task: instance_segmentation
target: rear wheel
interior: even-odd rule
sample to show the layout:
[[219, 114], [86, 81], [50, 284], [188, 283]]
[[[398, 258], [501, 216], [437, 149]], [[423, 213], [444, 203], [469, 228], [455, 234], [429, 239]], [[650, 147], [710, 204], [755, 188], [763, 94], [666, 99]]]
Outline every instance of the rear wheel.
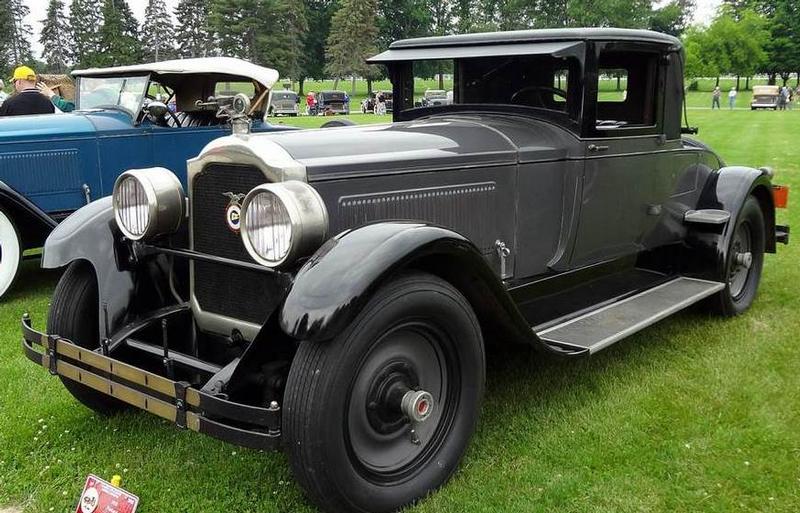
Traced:
[[764, 259], [765, 243], [765, 225], [764, 216], [759, 203], [755, 197], [750, 196], [745, 202], [737, 218], [735, 228], [728, 246], [727, 257], [724, 270], [724, 276], [726, 280], [726, 286], [718, 295], [712, 305], [715, 312], [724, 316], [732, 316], [740, 314], [750, 307], [756, 296], [760, 281]]
[[[84, 348], [93, 350], [99, 347], [99, 318], [97, 282], [93, 268], [87, 262], [75, 262], [69, 266], [57, 285], [53, 296], [48, 317], [48, 333], [60, 336]], [[66, 378], [60, 377], [62, 382], [67, 390], [80, 402], [96, 412], [107, 415], [113, 414], [128, 407], [125, 403]]]
[[291, 367], [287, 383], [283, 419], [284, 434], [292, 470], [311, 498], [324, 510], [342, 512], [390, 512], [418, 499], [443, 484], [453, 474], [475, 428], [484, 387], [484, 356], [480, 327], [468, 302], [456, 289], [442, 280], [424, 273], [402, 277], [381, 288], [347, 329], [332, 341], [301, 343]]
[[17, 229], [10, 217], [2, 210], [0, 210], [0, 298], [12, 287], [19, 270], [23, 250]]

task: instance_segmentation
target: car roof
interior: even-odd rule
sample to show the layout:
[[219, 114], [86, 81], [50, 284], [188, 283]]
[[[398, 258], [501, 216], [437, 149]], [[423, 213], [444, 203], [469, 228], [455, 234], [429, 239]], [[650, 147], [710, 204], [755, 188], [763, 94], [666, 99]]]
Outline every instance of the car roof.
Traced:
[[441, 58], [483, 56], [506, 54], [545, 53], [565, 52], [579, 43], [586, 41], [617, 41], [662, 44], [678, 50], [682, 47], [680, 40], [670, 35], [648, 30], [613, 28], [565, 28], [561, 29], [540, 29], [438, 36], [400, 40], [392, 43], [386, 51], [367, 60], [376, 63], [397, 60], [410, 60], [420, 58], [436, 58], [441, 51]]
[[73, 71], [72, 75], [76, 77], [108, 76], [125, 75], [139, 73], [150, 73], [158, 75], [164, 75], [219, 74], [240, 77], [256, 81], [269, 90], [278, 81], [279, 75], [276, 70], [256, 65], [244, 60], [228, 57], [212, 57], [210, 58], [199, 58], [181, 59], [134, 65], [103, 68], [93, 68]]

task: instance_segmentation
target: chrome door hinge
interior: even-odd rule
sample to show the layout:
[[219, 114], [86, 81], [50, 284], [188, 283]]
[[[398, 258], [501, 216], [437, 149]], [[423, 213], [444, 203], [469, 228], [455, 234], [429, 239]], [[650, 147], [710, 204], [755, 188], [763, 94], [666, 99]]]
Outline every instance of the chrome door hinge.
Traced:
[[92, 203], [91, 202], [91, 188], [87, 185], [89, 184], [83, 184], [82, 187], [84, 193], [86, 204]]
[[510, 254], [510, 250], [503, 241], [497, 240], [495, 243], [495, 249], [497, 253], [500, 260], [500, 273], [501, 279], [505, 279], [508, 275], [507, 270], [507, 260]]

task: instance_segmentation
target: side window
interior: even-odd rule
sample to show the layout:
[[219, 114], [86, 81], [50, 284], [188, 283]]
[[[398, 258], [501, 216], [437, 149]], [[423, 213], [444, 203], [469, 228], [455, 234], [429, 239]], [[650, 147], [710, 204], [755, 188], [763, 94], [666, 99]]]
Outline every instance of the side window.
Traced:
[[658, 71], [658, 55], [654, 53], [606, 52], [601, 54], [598, 77], [597, 114], [597, 129], [610, 129], [631, 127], [642, 128], [657, 125]]

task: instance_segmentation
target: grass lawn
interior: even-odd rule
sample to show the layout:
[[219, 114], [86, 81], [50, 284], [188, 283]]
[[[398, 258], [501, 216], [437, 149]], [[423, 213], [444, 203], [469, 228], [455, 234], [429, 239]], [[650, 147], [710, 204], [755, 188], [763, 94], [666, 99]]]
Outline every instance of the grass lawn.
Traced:
[[[568, 362], [546, 359], [525, 348], [510, 348], [489, 353], [488, 390], [478, 431], [458, 473], [444, 489], [410, 510], [417, 512], [720, 512], [796, 512], [800, 505], [800, 359], [797, 341], [800, 333], [799, 251], [798, 242], [767, 257], [760, 295], [751, 311], [733, 320], [721, 320], [692, 310], [671, 318], [587, 360]], [[0, 508], [14, 506], [37, 512], [73, 511], [86, 474], [123, 475], [123, 485], [142, 498], [139, 512], [310, 512], [281, 453], [257, 453], [182, 430], [143, 412], [101, 419], [71, 399], [58, 380], [27, 361], [20, 350], [19, 317], [27, 309], [41, 327], [58, 273], [37, 271], [32, 260], [11, 295], [0, 306]], [[690, 122], [701, 127], [700, 138], [718, 150], [728, 163], [775, 166], [778, 181], [800, 191], [800, 112], [770, 112], [690, 110]], [[800, 210], [779, 213], [779, 221], [800, 228]]]

